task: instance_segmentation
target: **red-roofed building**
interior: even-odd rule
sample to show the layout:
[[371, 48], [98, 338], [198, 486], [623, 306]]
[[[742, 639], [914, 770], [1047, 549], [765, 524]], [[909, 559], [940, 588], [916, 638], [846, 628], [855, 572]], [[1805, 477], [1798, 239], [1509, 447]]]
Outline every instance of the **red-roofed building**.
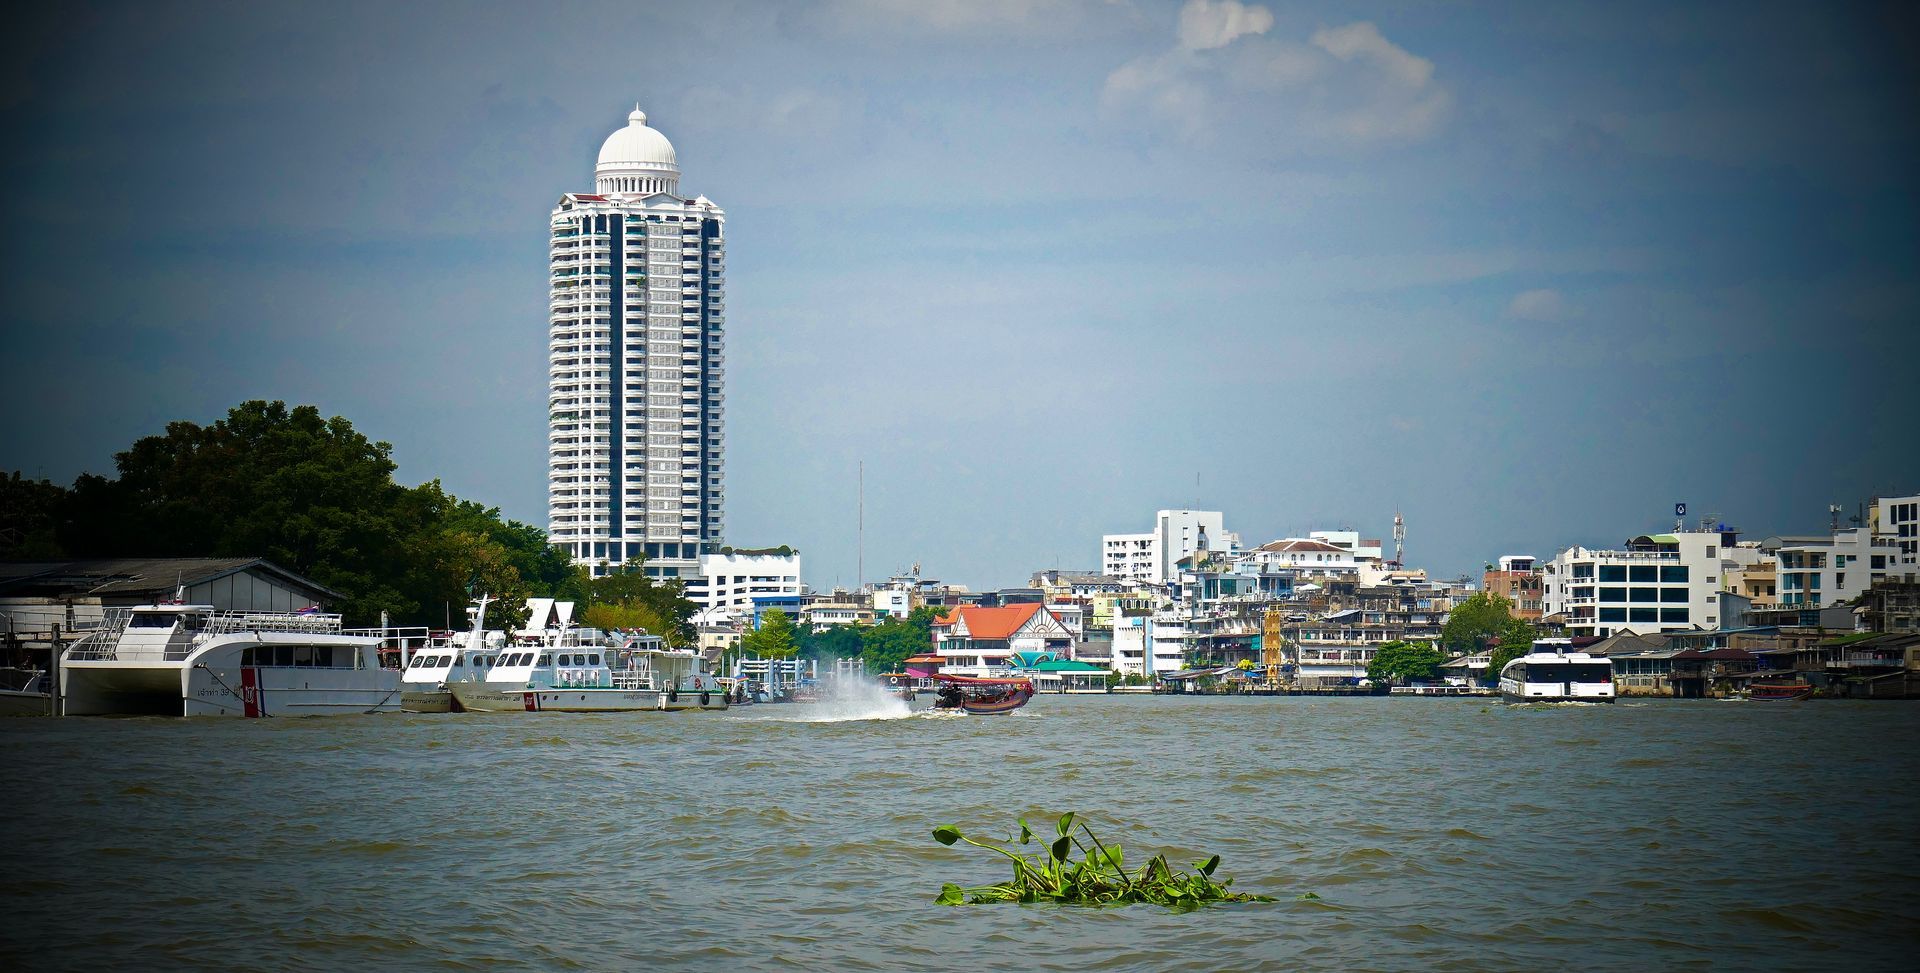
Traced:
[[936, 654], [943, 658], [942, 673], [989, 677], [1005, 675], [1010, 670], [1010, 657], [1017, 652], [1049, 652], [1066, 659], [1071, 653], [1073, 634], [1057, 616], [1040, 604], [1029, 603], [997, 607], [961, 607], [936, 620], [932, 627]]

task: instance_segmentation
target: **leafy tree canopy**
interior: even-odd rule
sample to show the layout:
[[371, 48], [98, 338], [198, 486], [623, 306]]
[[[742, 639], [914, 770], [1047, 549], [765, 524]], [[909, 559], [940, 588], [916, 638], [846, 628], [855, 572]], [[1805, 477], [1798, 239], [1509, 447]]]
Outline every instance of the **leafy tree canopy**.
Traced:
[[518, 623], [526, 596], [552, 594], [573, 575], [567, 558], [535, 527], [501, 518], [498, 510], [451, 496], [435, 481], [411, 488], [394, 483], [390, 444], [368, 440], [343, 417], [324, 418], [315, 407], [256, 400], [241, 403], [211, 425], [176, 420], [161, 435], [142, 438], [115, 456], [116, 478], [82, 474], [68, 490], [11, 476], [0, 484], [0, 551], [10, 557], [263, 557], [344, 594], [337, 607], [353, 624], [371, 624], [386, 610], [396, 624], [438, 624], [468, 600], [470, 590], [484, 590], [500, 598], [488, 615], [494, 628]]
[[1410, 643], [1398, 639], [1380, 645], [1368, 666], [1368, 676], [1374, 680], [1403, 683], [1433, 679], [1438, 675], [1440, 665], [1447, 660], [1445, 655], [1436, 647], [1428, 643]]
[[799, 637], [799, 655], [803, 658], [821, 660], [860, 657], [862, 645], [861, 630], [856, 626], [848, 624], [831, 625], [821, 631], [801, 630]]
[[1442, 631], [1440, 640], [1443, 647], [1453, 655], [1471, 654], [1482, 650], [1484, 640], [1491, 636], [1500, 636], [1509, 631], [1515, 623], [1525, 628], [1526, 623], [1512, 616], [1513, 602], [1505, 597], [1483, 590], [1454, 606]]
[[772, 609], [763, 614], [758, 627], [742, 636], [741, 645], [743, 653], [749, 656], [773, 659], [786, 659], [794, 657], [798, 651], [799, 641], [796, 628], [790, 616], [780, 609]]

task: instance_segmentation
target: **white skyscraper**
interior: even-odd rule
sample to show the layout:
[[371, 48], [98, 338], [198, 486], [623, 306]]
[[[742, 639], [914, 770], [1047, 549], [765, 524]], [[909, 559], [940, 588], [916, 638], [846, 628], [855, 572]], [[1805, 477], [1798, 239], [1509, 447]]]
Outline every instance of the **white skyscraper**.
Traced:
[[679, 196], [679, 170], [673, 145], [635, 107], [626, 126], [605, 139], [596, 165], [596, 193], [566, 193], [551, 215], [549, 536], [579, 563], [617, 568], [645, 557], [651, 575], [671, 577], [696, 574], [700, 555], [718, 550], [723, 538], [724, 213], [707, 199]]

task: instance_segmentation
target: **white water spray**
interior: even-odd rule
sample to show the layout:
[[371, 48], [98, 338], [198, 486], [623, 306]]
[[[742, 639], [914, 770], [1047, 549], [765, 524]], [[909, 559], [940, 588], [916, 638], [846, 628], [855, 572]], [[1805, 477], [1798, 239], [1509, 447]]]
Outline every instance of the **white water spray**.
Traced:
[[875, 681], [856, 677], [827, 679], [823, 684], [823, 691], [818, 702], [769, 705], [763, 707], [767, 712], [751, 712], [763, 708], [758, 705], [750, 709], [751, 718], [788, 722], [816, 723], [900, 719], [911, 715], [909, 704]]

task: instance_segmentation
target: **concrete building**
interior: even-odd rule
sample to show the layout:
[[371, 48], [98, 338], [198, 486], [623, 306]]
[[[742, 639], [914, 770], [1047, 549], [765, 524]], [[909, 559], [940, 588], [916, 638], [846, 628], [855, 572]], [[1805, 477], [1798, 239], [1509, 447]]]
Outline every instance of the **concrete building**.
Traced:
[[[1358, 571], [1360, 562], [1354, 551], [1322, 540], [1309, 538], [1284, 538], [1260, 546], [1240, 556], [1239, 560], [1258, 565], [1263, 573], [1290, 570], [1299, 574], [1326, 575], [1351, 575]], [[1377, 556], [1372, 562], [1378, 564]]]
[[1738, 542], [1733, 531], [1690, 530], [1673, 533], [1644, 535], [1630, 539], [1622, 550], [1593, 550], [1577, 547], [1565, 550], [1546, 565], [1542, 607], [1546, 615], [1564, 615], [1569, 636], [1604, 637], [1622, 633], [1643, 634], [1721, 626], [1719, 595], [1726, 561], [1721, 552]]
[[1146, 533], [1103, 535], [1100, 570], [1104, 575], [1165, 585], [1177, 577], [1177, 563], [1204, 546], [1217, 553], [1238, 553], [1239, 537], [1224, 528], [1224, 514], [1218, 511], [1161, 510], [1156, 513], [1154, 528]]
[[781, 554], [771, 550], [737, 550], [723, 554], [707, 554], [699, 556], [697, 573], [685, 579], [686, 596], [702, 609], [717, 608], [739, 613], [751, 613], [756, 599], [775, 597], [799, 597], [803, 591], [801, 580], [801, 559], [798, 553]]
[[692, 579], [700, 573], [699, 556], [716, 552], [723, 539], [724, 211], [705, 198], [680, 196], [676, 150], [636, 107], [626, 126], [607, 137], [598, 156], [595, 193], [565, 193], [550, 217], [549, 539], [597, 574], [645, 558], [648, 575]]
[[1830, 535], [1776, 537], [1761, 544], [1777, 565], [1777, 603], [1783, 607], [1831, 605], [1849, 601], [1864, 593], [1874, 581], [1887, 576], [1889, 564], [1897, 564], [1901, 553], [1895, 540], [1878, 536], [1865, 527], [1836, 531]]
[[1879, 498], [1870, 506], [1869, 523], [1876, 538], [1883, 538], [1891, 543], [1893, 559], [1885, 565], [1888, 570], [1920, 571], [1920, 495]]
[[1512, 616], [1526, 621], [1536, 622], [1543, 617], [1544, 572], [1531, 555], [1506, 555], [1499, 558], [1498, 567], [1485, 572], [1483, 579], [1483, 590], [1507, 599], [1513, 603]]
[[1356, 561], [1364, 563], [1379, 563], [1382, 559], [1383, 544], [1380, 539], [1362, 538], [1356, 530], [1312, 530], [1308, 535], [1309, 539], [1332, 545], [1352, 553]]

